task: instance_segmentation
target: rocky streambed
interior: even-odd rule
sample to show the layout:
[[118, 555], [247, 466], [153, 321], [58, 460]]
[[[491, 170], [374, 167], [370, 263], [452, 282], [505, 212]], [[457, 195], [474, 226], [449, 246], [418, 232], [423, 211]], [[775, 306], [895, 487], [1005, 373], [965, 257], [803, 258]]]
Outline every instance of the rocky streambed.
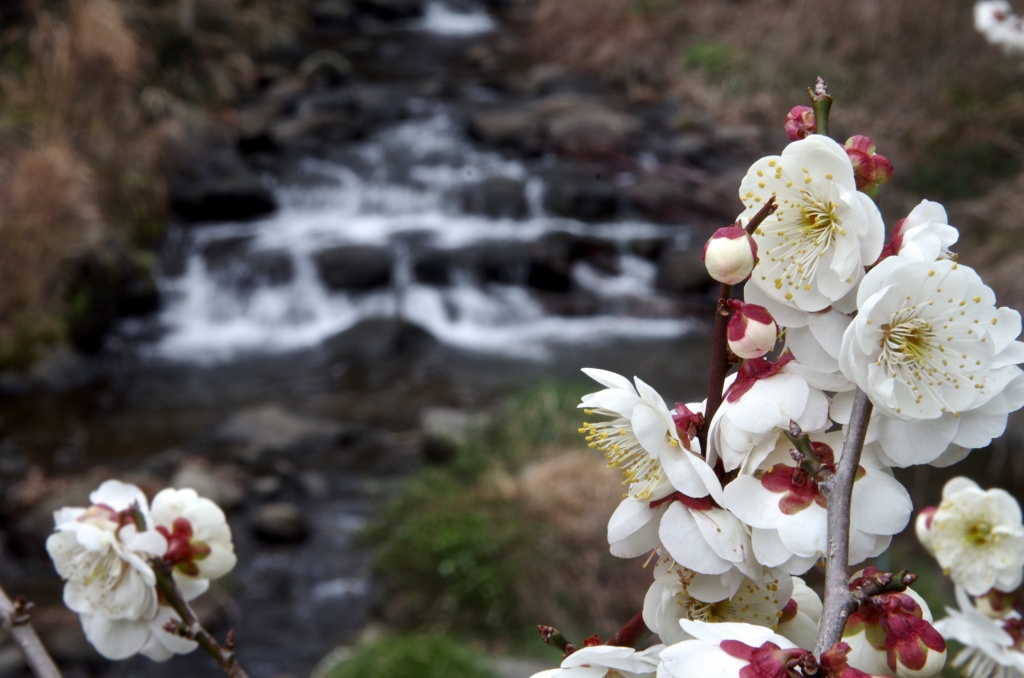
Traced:
[[[352, 539], [407, 471], [425, 462], [425, 452], [507, 395], [542, 378], [575, 379], [588, 364], [642, 376], [669, 397], [695, 398], [702, 389], [708, 295], [698, 248], [712, 229], [730, 221], [738, 206], [734, 187], [761, 142], [757, 131], [701, 125], [698, 111], [683, 103], [638, 105], [619, 100], [596, 79], [522, 61], [516, 47], [517, 3], [314, 2], [314, 29], [302, 42], [264, 57], [265, 86], [239, 111], [233, 132], [199, 125], [183, 143], [170, 179], [175, 215], [162, 250], [156, 313], [122, 320], [96, 356], [56, 356], [29, 380], [6, 381], [0, 403], [1, 583], [39, 603], [35, 619], [73, 675], [134, 676], [206, 675], [212, 666], [199, 654], [158, 666], [142, 659], [112, 665], [98, 660], [59, 601], [60, 584], [42, 550], [54, 507], [82, 504], [103, 478], [115, 476], [141, 484], [150, 495], [167, 484], [193, 486], [228, 509], [240, 558], [239, 568], [199, 612], [219, 629], [235, 628], [246, 667], [256, 676], [305, 676], [329, 649], [352, 642], [372, 617], [374, 594], [367, 556]], [[0, 674], [18, 670], [13, 648], [0, 645]]]

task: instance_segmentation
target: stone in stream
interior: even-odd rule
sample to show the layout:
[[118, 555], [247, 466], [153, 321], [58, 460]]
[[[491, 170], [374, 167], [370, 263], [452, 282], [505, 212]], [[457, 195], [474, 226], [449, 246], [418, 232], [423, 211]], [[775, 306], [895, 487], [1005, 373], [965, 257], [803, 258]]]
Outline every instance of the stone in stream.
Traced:
[[286, 502], [271, 502], [262, 505], [255, 510], [251, 518], [251, 525], [254, 535], [267, 543], [294, 543], [302, 541], [309, 536], [309, 525], [300, 508], [293, 504]]
[[350, 290], [363, 291], [390, 286], [392, 279], [393, 253], [389, 247], [364, 245], [339, 245], [320, 250], [312, 256], [321, 280], [325, 286], [332, 290]]
[[252, 466], [264, 466], [277, 460], [299, 455], [320, 454], [332, 451], [343, 442], [349, 431], [340, 423], [300, 416], [286, 411], [280, 405], [269, 404], [242, 410], [221, 425], [214, 434], [214, 442], [227, 451], [233, 458]]

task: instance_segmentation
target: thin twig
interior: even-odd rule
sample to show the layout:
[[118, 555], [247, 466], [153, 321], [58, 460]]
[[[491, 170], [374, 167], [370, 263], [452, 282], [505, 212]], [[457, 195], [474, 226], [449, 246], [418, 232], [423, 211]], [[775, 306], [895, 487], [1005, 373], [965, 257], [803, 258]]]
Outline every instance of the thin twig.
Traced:
[[4, 591], [0, 587], [0, 627], [8, 631], [22, 652], [30, 669], [38, 678], [61, 678], [61, 673], [43, 645], [40, 639], [29, 622], [27, 611], [30, 606], [19, 597], [14, 603], [9, 599]]
[[248, 678], [248, 675], [240, 665], [234, 652], [233, 634], [229, 633], [226, 643], [222, 645], [203, 627], [174, 582], [170, 568], [166, 562], [159, 558], [155, 558], [150, 561], [156, 576], [157, 587], [164, 596], [166, 601], [178, 614], [180, 618], [179, 622], [173, 625], [171, 631], [183, 637], [193, 640], [211, 656], [230, 678]]
[[833, 478], [819, 482], [819, 489], [827, 501], [827, 512], [828, 538], [823, 609], [819, 624], [815, 654], [819, 657], [841, 639], [847, 618], [856, 606], [849, 589], [849, 551], [850, 513], [853, 485], [858, 467], [872, 409], [872, 404], [864, 392], [858, 389], [856, 394], [841, 458]]

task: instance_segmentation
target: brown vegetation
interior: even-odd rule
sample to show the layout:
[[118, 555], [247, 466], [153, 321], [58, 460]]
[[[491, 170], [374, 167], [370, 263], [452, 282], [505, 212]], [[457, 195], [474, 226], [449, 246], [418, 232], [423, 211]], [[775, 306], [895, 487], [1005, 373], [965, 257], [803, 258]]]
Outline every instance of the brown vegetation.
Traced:
[[113, 259], [104, 251], [135, 251], [136, 265], [144, 270], [149, 260], [142, 252], [159, 239], [166, 216], [166, 188], [160, 165], [166, 145], [179, 137], [182, 124], [238, 99], [253, 87], [258, 74], [251, 55], [290, 35], [298, 23], [301, 4], [258, 0], [169, 0], [141, 3], [130, 0], [22, 0], [0, 34], [0, 273], [0, 367], [28, 366], [49, 348], [74, 336], [75, 315], [88, 315], [97, 302], [89, 296], [110, 294], [110, 290], [73, 290], [76, 265], [88, 255], [99, 261]]
[[[688, 2], [673, 0], [537, 0], [528, 45], [537, 57], [602, 75], [635, 100], [666, 95], [680, 101], [680, 125], [749, 125], [774, 131], [770, 149], [779, 149], [786, 140], [782, 130], [783, 117], [790, 106], [807, 103], [802, 93], [819, 74], [825, 77], [836, 100], [831, 117], [834, 137], [866, 132], [896, 165], [895, 184], [883, 190], [883, 208], [891, 224], [922, 198], [943, 201], [963, 235], [960, 250], [969, 264], [982, 243], [1008, 228], [1019, 231], [1014, 219], [996, 225], [990, 219], [1009, 213], [993, 191], [989, 208], [978, 204], [1002, 181], [1014, 181], [1024, 165], [1024, 100], [1020, 59], [1001, 53], [973, 29], [972, 2], [890, 1], [723, 0]], [[1010, 305], [1024, 304], [1024, 292], [997, 278], [993, 283]]]

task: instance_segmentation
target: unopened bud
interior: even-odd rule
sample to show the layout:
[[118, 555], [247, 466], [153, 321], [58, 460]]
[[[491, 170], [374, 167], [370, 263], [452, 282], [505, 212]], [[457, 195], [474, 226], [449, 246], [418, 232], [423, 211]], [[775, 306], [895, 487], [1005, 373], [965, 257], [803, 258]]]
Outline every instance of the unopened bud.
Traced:
[[734, 354], [743, 359], [752, 359], [761, 357], [771, 350], [776, 341], [778, 332], [776, 323], [770, 314], [764, 307], [735, 300], [730, 300], [729, 305], [734, 310], [727, 327], [727, 340], [729, 348]]
[[786, 132], [790, 139], [794, 141], [803, 139], [816, 132], [816, 124], [813, 109], [806, 106], [795, 106], [789, 112], [786, 117], [785, 128]]
[[742, 226], [735, 225], [718, 229], [706, 243], [703, 252], [703, 260], [710, 276], [717, 281], [727, 284], [736, 284], [748, 278], [757, 261], [757, 247], [755, 242]]
[[856, 135], [847, 140], [845, 148], [853, 166], [857, 189], [872, 197], [877, 196], [879, 187], [891, 179], [894, 171], [891, 163], [886, 157], [876, 153], [873, 141], [868, 137], [861, 135]]

